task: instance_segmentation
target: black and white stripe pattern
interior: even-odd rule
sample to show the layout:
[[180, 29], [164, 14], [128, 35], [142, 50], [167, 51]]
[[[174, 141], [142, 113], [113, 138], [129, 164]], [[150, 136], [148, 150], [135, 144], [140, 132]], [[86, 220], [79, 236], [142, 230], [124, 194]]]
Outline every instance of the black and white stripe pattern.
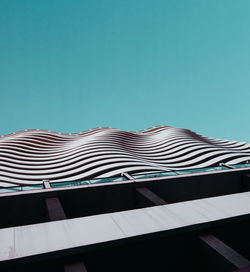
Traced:
[[27, 184], [36, 184], [45, 179], [53, 181], [69, 181], [94, 178], [102, 178], [115, 176], [125, 172], [136, 173], [150, 171], [165, 171], [202, 168], [217, 165], [222, 162], [230, 164], [235, 164], [244, 162], [250, 159], [250, 145], [242, 142], [238, 142], [213, 139], [201, 136], [189, 130], [164, 126], [161, 126], [138, 132], [128, 132], [110, 128], [99, 128], [76, 134], [62, 134], [44, 130], [27, 130], [0, 137], [0, 187], [18, 184], [22, 185]]

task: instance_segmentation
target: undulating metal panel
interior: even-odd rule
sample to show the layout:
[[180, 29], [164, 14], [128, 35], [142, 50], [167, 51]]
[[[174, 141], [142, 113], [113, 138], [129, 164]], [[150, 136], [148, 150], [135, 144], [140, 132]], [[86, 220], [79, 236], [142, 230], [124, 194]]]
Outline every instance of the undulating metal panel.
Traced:
[[129, 132], [111, 128], [98, 128], [75, 134], [64, 134], [43, 130], [26, 130], [0, 137], [0, 186], [8, 186], [16, 184], [36, 184], [45, 179], [53, 181], [68, 181], [95, 178], [104, 178], [119, 175], [125, 172], [136, 173], [151, 171], [173, 171], [209, 167], [222, 163], [235, 164], [244, 162], [250, 159], [250, 145], [246, 143], [208, 138], [197, 134], [189, 130], [164, 126], [160, 126], [143, 131]]

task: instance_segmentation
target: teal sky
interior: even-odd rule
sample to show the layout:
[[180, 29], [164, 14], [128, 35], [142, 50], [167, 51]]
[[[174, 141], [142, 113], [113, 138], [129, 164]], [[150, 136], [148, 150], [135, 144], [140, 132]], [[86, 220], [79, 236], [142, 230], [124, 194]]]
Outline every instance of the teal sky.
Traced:
[[40, 1], [28, 0], [0, 0], [0, 111], [1, 117], [0, 134], [5, 134], [24, 129], [37, 128], [69, 133], [77, 132], [100, 126], [108, 126], [128, 130], [139, 130], [156, 125], [167, 125], [192, 129], [201, 134], [211, 137], [250, 142], [250, 127], [248, 122], [250, 114], [250, 0], [244, 0], [87, 0], [44, 0]]

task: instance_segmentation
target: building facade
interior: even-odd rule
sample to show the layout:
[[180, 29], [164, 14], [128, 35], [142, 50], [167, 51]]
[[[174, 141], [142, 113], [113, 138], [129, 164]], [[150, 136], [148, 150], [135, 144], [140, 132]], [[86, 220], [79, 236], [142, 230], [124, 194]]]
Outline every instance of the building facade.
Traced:
[[249, 243], [250, 209], [250, 145], [246, 143], [207, 138], [189, 130], [163, 126], [159, 126], [141, 132], [128, 132], [110, 128], [98, 128], [75, 134], [63, 134], [42, 130], [27, 130], [0, 137], [1, 168], [0, 173], [0, 242], [0, 271], [65, 271], [69, 272], [98, 271], [250, 271], [250, 247]]

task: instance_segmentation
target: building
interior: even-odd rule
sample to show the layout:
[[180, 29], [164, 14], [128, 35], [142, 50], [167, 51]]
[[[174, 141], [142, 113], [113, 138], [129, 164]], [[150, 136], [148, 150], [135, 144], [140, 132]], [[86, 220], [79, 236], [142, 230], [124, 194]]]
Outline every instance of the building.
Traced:
[[249, 241], [250, 217], [250, 145], [245, 143], [207, 138], [189, 130], [162, 126], [138, 132], [128, 132], [110, 128], [99, 128], [76, 134], [63, 134], [42, 130], [27, 130], [0, 137], [0, 208], [0, 271], [14, 272], [25, 271], [64, 271], [68, 272], [131, 271], [237, 271], [242, 272], [250, 271], [250, 245]]

